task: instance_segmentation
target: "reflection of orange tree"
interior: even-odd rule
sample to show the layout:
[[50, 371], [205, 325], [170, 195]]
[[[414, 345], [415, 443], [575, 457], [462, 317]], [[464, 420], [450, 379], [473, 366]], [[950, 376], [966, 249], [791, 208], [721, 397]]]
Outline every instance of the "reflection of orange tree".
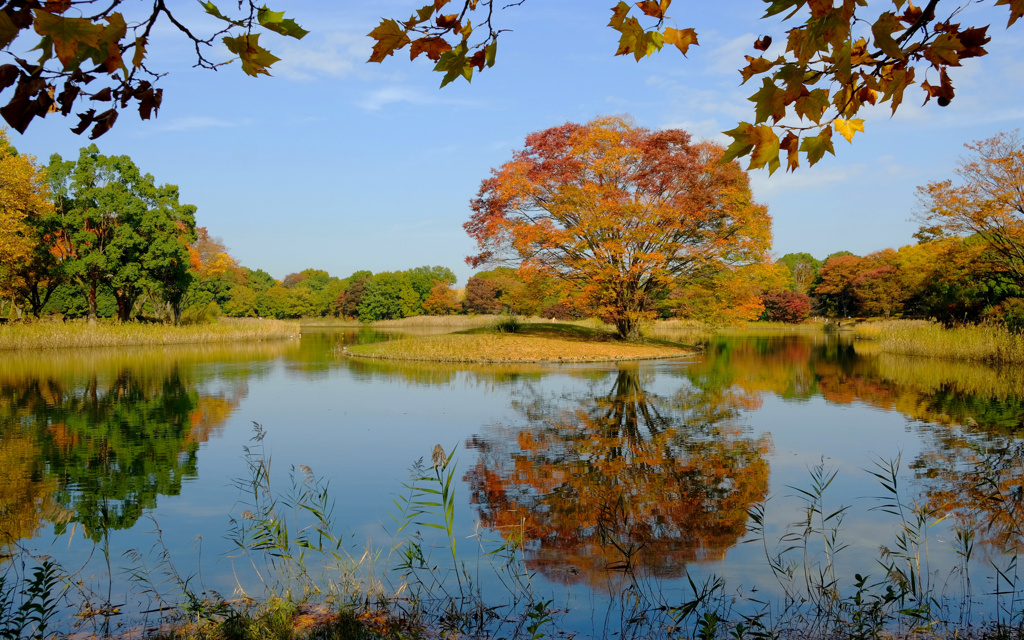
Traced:
[[924, 484], [923, 499], [925, 506], [937, 515], [952, 518], [958, 528], [971, 533], [974, 541], [988, 552], [1020, 552], [1024, 547], [1024, 443], [1019, 439], [1018, 427], [1011, 431], [980, 427], [972, 419], [969, 426], [935, 426], [928, 429], [926, 448], [912, 463], [917, 478]]
[[59, 520], [60, 510], [55, 504], [53, 495], [57, 488], [56, 479], [45, 475], [39, 448], [30, 438], [15, 436], [0, 439], [0, 562], [6, 555], [6, 550], [13, 542], [36, 534], [42, 519]]
[[645, 392], [637, 367], [619, 369], [608, 395], [586, 398], [575, 408], [553, 407], [537, 397], [517, 406], [527, 417], [527, 425], [514, 427], [508, 437], [475, 438], [470, 445], [480, 450], [478, 464], [466, 474], [484, 525], [511, 539], [522, 535], [528, 565], [548, 576], [586, 581], [596, 586], [607, 583], [609, 569], [622, 568], [627, 560], [640, 572], [662, 576], [681, 576], [687, 563], [717, 560], [745, 533], [748, 506], [765, 498], [769, 468], [764, 456], [771, 444], [766, 438], [752, 438], [737, 424], [739, 395], [716, 388], [704, 389], [688, 386], [670, 399]]

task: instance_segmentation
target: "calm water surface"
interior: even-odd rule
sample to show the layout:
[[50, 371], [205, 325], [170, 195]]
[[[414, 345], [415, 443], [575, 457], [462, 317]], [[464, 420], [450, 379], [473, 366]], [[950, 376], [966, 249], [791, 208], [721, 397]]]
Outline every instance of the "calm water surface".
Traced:
[[[182, 593], [162, 559], [163, 549], [192, 590], [258, 594], [259, 581], [245, 558], [234, 558], [228, 532], [252, 500], [237, 484], [249, 477], [244, 454], [258, 422], [266, 434], [259, 450], [269, 457], [274, 486], [286, 496], [290, 468], [308, 469], [328, 483], [344, 551], [358, 557], [365, 548], [389, 550], [410, 466], [440, 444], [456, 456], [455, 535], [461, 560], [469, 566], [507, 541], [518, 542], [536, 594], [552, 601], [561, 627], [587, 637], [614, 634], [629, 608], [629, 589], [648, 589], [670, 602], [683, 603], [708, 576], [722, 576], [736, 612], [757, 610], [759, 601], [784, 595], [765, 558], [793, 545], [782, 540], [805, 515], [816, 472], [832, 477], [820, 507], [826, 515], [849, 508], [834, 520], [843, 550], [831, 557], [839, 579], [852, 588], [855, 573], [881, 575], [879, 560], [898, 560], [901, 519], [884, 508], [894, 497], [879, 479], [895, 467], [900, 500], [934, 512], [927, 535], [924, 571], [938, 600], [984, 616], [1000, 605], [992, 566], [1009, 567], [1021, 524], [1013, 509], [1021, 493], [1024, 378], [1020, 371], [884, 355], [836, 335], [719, 336], [700, 358], [617, 365], [483, 367], [354, 361], [335, 355], [342, 344], [395, 337], [380, 332], [305, 328], [301, 341], [239, 346], [4, 355], [0, 362], [0, 550], [22, 549], [56, 558], [98, 605], [108, 602], [136, 612], [154, 608], [153, 588], [173, 600]], [[422, 532], [427, 566], [443, 566], [451, 552], [423, 526], [405, 530]], [[820, 537], [812, 537], [804, 566], [823, 567], [826, 561]], [[973, 534], [972, 562], [964, 573], [956, 531]], [[486, 593], [508, 593], [496, 579], [481, 571], [477, 583]], [[967, 600], [960, 595], [967, 575], [974, 580]], [[142, 570], [153, 585], [130, 579]], [[762, 528], [749, 514], [763, 509]]]

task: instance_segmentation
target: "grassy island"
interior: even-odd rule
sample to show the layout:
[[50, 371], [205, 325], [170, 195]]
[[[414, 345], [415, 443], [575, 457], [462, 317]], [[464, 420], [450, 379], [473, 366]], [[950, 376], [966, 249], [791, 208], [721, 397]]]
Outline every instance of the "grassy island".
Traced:
[[345, 356], [380, 359], [472, 363], [543, 362], [590, 362], [681, 357], [698, 353], [698, 348], [664, 340], [649, 340], [638, 342], [626, 342], [619, 340], [609, 331], [570, 324], [540, 323], [521, 324], [512, 322], [440, 335], [413, 337], [362, 345], [352, 345], [341, 351]]

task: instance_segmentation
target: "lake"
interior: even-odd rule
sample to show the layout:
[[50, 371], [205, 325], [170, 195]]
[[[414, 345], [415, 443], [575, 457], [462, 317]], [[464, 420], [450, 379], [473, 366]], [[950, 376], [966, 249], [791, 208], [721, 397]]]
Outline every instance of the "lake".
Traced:
[[[577, 637], [657, 634], [668, 625], [700, 630], [727, 620], [787, 629], [813, 625], [933, 622], [933, 630], [998, 621], [1021, 624], [1016, 561], [1022, 530], [1024, 375], [1020, 370], [890, 356], [840, 333], [719, 334], [693, 358], [615, 364], [474, 366], [353, 360], [338, 355], [344, 344], [402, 337], [384, 331], [304, 327], [301, 340], [244, 345], [4, 354], [0, 362], [0, 551], [9, 580], [26, 580], [25, 557], [52, 557], [74, 585], [60, 607], [66, 628], [153, 624], [168, 605], [264, 596], [266, 588], [316, 599], [390, 593], [396, 609], [457, 607], [434, 621], [438, 626], [510, 636], [559, 630]], [[333, 540], [317, 529], [320, 514], [331, 519]], [[437, 444], [452, 461], [434, 467]], [[288, 527], [289, 551], [282, 551], [282, 524]], [[72, 618], [87, 603], [96, 615]]]

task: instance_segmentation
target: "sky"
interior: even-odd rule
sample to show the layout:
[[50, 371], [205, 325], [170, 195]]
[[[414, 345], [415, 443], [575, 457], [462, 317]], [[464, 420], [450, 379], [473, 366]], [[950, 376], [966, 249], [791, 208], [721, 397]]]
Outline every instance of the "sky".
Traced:
[[[149, 46], [150, 66], [167, 74], [156, 83], [165, 90], [158, 117], [142, 122], [133, 109], [123, 111], [114, 128], [95, 142], [103, 155], [128, 155], [158, 182], [179, 185], [182, 203], [197, 205], [197, 224], [221, 239], [243, 266], [264, 270], [277, 278], [311, 267], [342, 278], [362, 268], [378, 273], [435, 264], [452, 268], [463, 285], [473, 271], [463, 261], [476, 247], [462, 227], [481, 181], [522, 147], [527, 134], [569, 122], [583, 123], [603, 115], [629, 115], [637, 125], [652, 129], [681, 128], [701, 139], [730, 142], [721, 132], [753, 119], [754, 81], [741, 87], [739, 71], [757, 36], [772, 35], [780, 54], [788, 22], [761, 18], [765, 4], [756, 0], [674, 3], [669, 12], [679, 28], [696, 27], [700, 44], [685, 57], [672, 47], [639, 62], [631, 56], [614, 57], [619, 34], [606, 27], [612, 3], [587, 0], [529, 1], [497, 11], [496, 24], [509, 31], [499, 37], [496, 67], [444, 87], [424, 56], [412, 63], [404, 51], [380, 64], [366, 63], [374, 42], [365, 35], [383, 18], [406, 18], [422, 0], [275, 2], [269, 4], [311, 31], [301, 42], [266, 32], [259, 41], [282, 59], [271, 68], [272, 77], [250, 78], [236, 61], [213, 72], [194, 68], [194, 49], [166, 20], [154, 33]], [[966, 25], [991, 24], [988, 57], [966, 60], [950, 74], [958, 96], [943, 109], [913, 86], [895, 117], [887, 104], [862, 112], [866, 131], [849, 143], [835, 135], [836, 155], [792, 173], [751, 171], [754, 199], [767, 205], [774, 220], [774, 255], [805, 251], [820, 259], [841, 249], [861, 255], [913, 243], [916, 187], [950, 177], [967, 143], [1021, 127], [1024, 117], [1024, 20], [1007, 29], [1008, 10], [972, 4], [957, 20]], [[9, 131], [14, 146], [46, 163], [53, 152], [72, 159], [91, 141], [70, 131], [78, 118], [34, 120], [24, 135]], [[201, 33], [217, 27], [195, 2], [169, 2], [178, 19]], [[209, 57], [226, 61], [232, 56], [219, 44]], [[122, 5], [130, 22], [131, 3]]]

